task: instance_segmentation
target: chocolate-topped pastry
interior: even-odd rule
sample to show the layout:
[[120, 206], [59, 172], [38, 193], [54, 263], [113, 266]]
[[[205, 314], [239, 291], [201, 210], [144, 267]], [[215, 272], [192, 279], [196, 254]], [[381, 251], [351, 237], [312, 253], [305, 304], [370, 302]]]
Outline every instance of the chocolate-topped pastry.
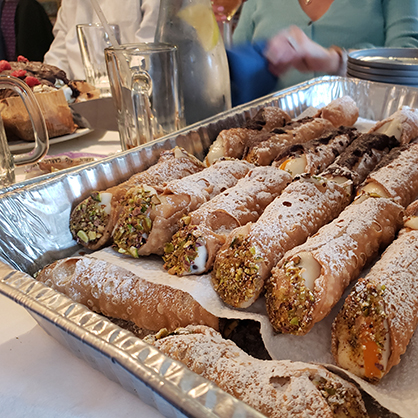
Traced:
[[[32, 88], [38, 85], [45, 85], [51, 87], [60, 88], [69, 83], [68, 79], [65, 72], [57, 67], [39, 62], [32, 62], [21, 56], [19, 56], [17, 62], [9, 62], [4, 60], [0, 61], [0, 75], [13, 76], [19, 78], [27, 83]], [[17, 96], [17, 93], [10, 89], [2, 89], [0, 92], [0, 99], [2, 99], [13, 96]]]
[[[43, 114], [50, 139], [56, 137], [73, 133], [77, 128], [70, 108], [68, 104], [77, 101], [86, 100], [99, 97], [99, 91], [84, 81], [69, 81], [64, 71], [55, 66], [45, 64], [41, 62], [30, 62], [24, 56], [19, 56], [17, 62], [0, 61], [0, 74], [18, 78], [26, 83], [33, 91]], [[1, 89], [0, 94], [0, 108], [6, 133], [9, 139], [22, 139], [28, 141], [34, 141], [32, 124], [25, 107], [17, 92], [12, 89]]]

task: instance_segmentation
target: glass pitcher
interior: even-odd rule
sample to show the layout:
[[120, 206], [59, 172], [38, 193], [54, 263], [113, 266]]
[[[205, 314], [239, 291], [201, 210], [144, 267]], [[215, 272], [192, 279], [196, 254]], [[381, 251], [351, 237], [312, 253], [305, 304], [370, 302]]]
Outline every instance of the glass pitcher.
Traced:
[[[12, 89], [18, 94], [23, 101], [28, 112], [33, 127], [35, 140], [34, 147], [30, 152], [13, 156], [9, 148], [2, 120], [0, 117], [0, 187], [5, 187], [15, 182], [15, 166], [19, 166], [34, 163], [38, 161], [46, 155], [49, 145], [49, 140], [45, 121], [40, 108], [34, 94], [27, 84], [16, 77], [0, 75], [0, 89]], [[0, 103], [0, 113], [2, 108]]]
[[155, 41], [170, 43], [178, 47], [180, 79], [180, 87], [183, 93], [185, 116], [187, 126], [231, 108], [231, 97], [229, 71], [226, 53], [223, 42], [210, 0], [161, 0], [160, 9]]

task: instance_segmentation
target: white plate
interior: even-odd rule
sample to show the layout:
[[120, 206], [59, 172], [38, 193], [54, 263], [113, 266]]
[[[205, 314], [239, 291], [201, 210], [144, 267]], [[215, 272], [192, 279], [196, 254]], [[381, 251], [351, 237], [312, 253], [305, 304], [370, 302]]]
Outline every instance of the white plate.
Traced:
[[[82, 129], [77, 129], [74, 133], [61, 136], [52, 138], [49, 140], [49, 144], [51, 145], [71, 140], [87, 134], [92, 131], [92, 129], [86, 128], [80, 128]], [[9, 147], [12, 153], [19, 153], [29, 151], [34, 148], [34, 142], [22, 141], [14, 141], [9, 143]]]

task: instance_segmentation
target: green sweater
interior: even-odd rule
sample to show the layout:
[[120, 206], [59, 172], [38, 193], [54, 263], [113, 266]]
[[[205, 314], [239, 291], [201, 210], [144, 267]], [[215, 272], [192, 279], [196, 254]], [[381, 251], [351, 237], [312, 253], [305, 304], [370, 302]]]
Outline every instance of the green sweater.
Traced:
[[[411, 47], [418, 48], [418, 0], [334, 0], [327, 12], [317, 22], [312, 22], [301, 8], [297, 0], [249, 0], [244, 3], [240, 18], [233, 38], [235, 46], [242, 43], [269, 39], [282, 30], [291, 25], [297, 25], [314, 41], [327, 48], [332, 45], [336, 45], [346, 49], [357, 49], [377, 47]], [[314, 77], [322, 75], [318, 73], [301, 73], [295, 70], [291, 70], [280, 78], [277, 86], [277, 90], [296, 84]]]

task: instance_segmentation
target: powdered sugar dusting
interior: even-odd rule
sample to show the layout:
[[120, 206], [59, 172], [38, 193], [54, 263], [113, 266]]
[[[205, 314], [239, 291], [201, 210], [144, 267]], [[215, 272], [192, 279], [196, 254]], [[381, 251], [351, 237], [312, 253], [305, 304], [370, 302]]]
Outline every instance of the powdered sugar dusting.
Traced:
[[[233, 342], [223, 339], [220, 334], [206, 327], [187, 327], [184, 331], [192, 334], [166, 337], [155, 342], [155, 346], [172, 358], [182, 361], [189, 368], [215, 383], [221, 388], [245, 402], [269, 417], [334, 417], [325, 399], [312, 381], [322, 379], [333, 382], [338, 387], [343, 388], [346, 394], [351, 393], [359, 399], [359, 394], [353, 386], [319, 366], [287, 361], [263, 361], [252, 358], [239, 349]], [[358, 416], [364, 416], [364, 410], [359, 406]]]

